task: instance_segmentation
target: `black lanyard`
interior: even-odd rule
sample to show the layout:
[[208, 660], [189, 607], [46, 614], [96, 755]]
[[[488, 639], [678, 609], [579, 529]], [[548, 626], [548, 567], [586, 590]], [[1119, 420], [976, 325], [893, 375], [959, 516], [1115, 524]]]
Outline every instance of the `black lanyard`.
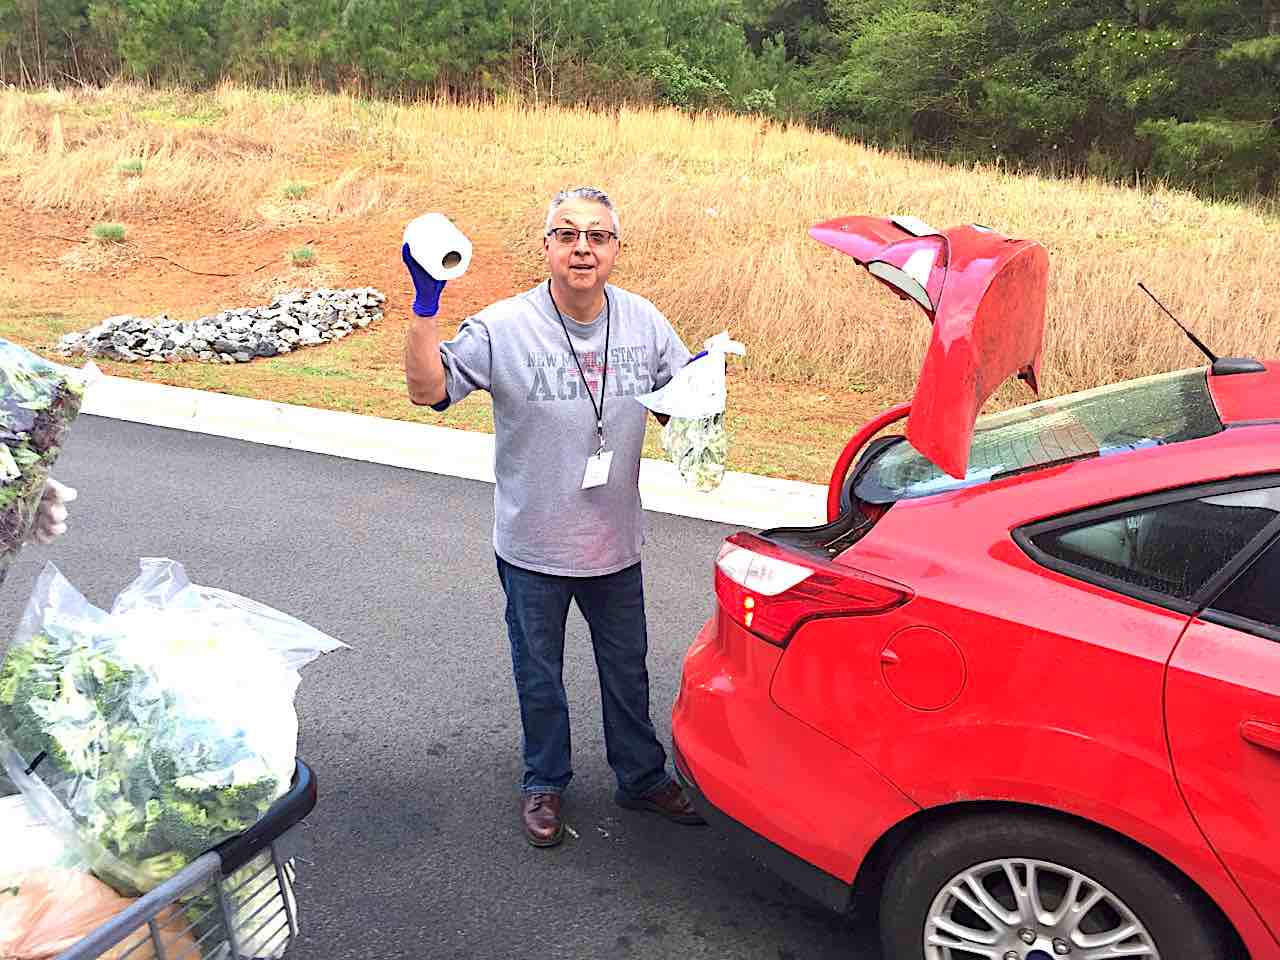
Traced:
[[606, 334], [604, 356], [602, 364], [602, 375], [600, 385], [600, 401], [598, 407], [587, 383], [584, 371], [573, 344], [563, 317], [553, 296], [550, 279], [548, 285], [548, 294], [564, 332], [576, 365], [582, 379], [583, 387], [591, 404], [596, 417], [599, 446], [599, 451], [604, 451], [603, 418], [607, 377], [608, 358], [611, 328], [611, 305], [607, 290], [604, 289], [606, 322]]

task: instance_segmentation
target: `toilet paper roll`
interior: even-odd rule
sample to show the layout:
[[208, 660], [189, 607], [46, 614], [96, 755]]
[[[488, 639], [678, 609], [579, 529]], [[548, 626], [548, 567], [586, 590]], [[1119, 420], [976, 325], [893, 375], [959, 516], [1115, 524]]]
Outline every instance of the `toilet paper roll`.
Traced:
[[453, 280], [463, 275], [469, 267], [472, 255], [472, 243], [444, 214], [433, 212], [415, 218], [405, 228], [403, 242], [407, 244], [414, 259], [435, 279], [443, 281]]

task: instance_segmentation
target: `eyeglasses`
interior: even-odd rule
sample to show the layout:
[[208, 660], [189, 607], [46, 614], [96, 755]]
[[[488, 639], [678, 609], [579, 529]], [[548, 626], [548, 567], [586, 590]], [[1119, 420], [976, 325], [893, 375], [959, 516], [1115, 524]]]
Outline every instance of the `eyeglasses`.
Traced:
[[547, 236], [555, 238], [558, 243], [567, 246], [577, 244], [579, 236], [585, 235], [590, 246], [595, 247], [605, 246], [612, 240], [617, 239], [617, 234], [612, 231], [596, 229], [586, 230], [579, 230], [571, 228], [554, 228], [547, 231]]

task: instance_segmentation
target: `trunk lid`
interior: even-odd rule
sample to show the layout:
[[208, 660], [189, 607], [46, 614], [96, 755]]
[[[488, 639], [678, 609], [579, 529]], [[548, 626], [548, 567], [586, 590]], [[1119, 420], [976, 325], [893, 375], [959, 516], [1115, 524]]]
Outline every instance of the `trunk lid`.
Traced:
[[978, 225], [963, 225], [939, 231], [911, 217], [879, 218], [858, 216], [833, 219], [813, 226], [809, 234], [820, 242], [849, 255], [900, 298], [915, 301], [932, 323], [933, 332], [917, 383], [907, 424], [907, 439], [916, 450], [953, 477], [965, 477], [975, 420], [983, 404], [1005, 379], [1018, 375], [1036, 392], [1042, 355], [1048, 270], [1048, 252], [1036, 241], [1012, 239]]

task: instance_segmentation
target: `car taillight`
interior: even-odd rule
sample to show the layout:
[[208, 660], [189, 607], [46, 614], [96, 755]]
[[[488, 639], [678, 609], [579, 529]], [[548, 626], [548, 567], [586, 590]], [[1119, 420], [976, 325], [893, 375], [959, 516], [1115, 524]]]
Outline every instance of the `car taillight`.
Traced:
[[906, 602], [912, 596], [906, 588], [870, 574], [793, 554], [753, 534], [740, 533], [727, 538], [716, 561], [715, 584], [717, 597], [726, 614], [746, 629], [769, 642], [783, 647], [800, 624], [816, 617], [870, 615], [886, 612]]

